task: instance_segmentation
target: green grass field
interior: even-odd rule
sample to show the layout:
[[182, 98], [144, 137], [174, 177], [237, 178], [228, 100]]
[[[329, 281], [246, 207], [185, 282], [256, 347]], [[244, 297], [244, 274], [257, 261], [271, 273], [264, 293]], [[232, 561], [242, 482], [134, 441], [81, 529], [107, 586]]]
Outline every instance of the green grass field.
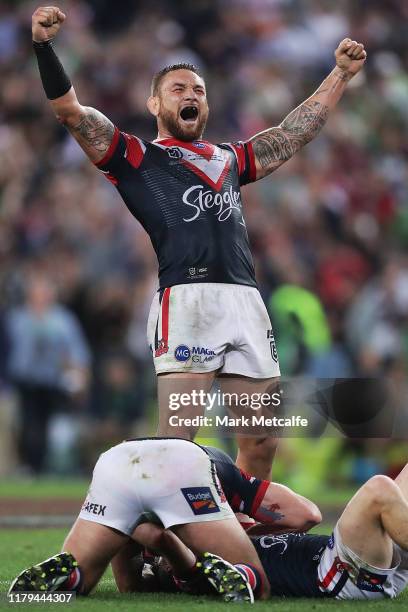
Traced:
[[[55, 528], [43, 529], [19, 528], [17, 529], [0, 529], [0, 609], [22, 609], [61, 610], [62, 604], [8, 604], [5, 595], [11, 580], [24, 568], [56, 553], [60, 549], [68, 529]], [[122, 595], [117, 592], [111, 573], [108, 571], [93, 594], [87, 598], [80, 598], [70, 605], [68, 609], [90, 612], [124, 612], [136, 610], [158, 612], [178, 612], [184, 609], [189, 612], [217, 612], [226, 609], [227, 604], [208, 598], [195, 598], [184, 595], [154, 594]], [[39, 481], [26, 480], [0, 481], [0, 508], [2, 500], [13, 499], [20, 504], [26, 514], [30, 514], [30, 500], [36, 501], [48, 498], [55, 499], [78, 500], [78, 505], [84, 497], [89, 483], [86, 479], [44, 478]], [[281, 612], [304, 612], [330, 610], [387, 612], [391, 609], [408, 609], [408, 590], [401, 597], [394, 601], [362, 602], [344, 602], [329, 600], [301, 600], [277, 599], [266, 602], [258, 602], [254, 605], [255, 610], [274, 610]], [[321, 489], [316, 498], [318, 503], [330, 508], [337, 508], [339, 512], [354, 491], [334, 488]], [[332, 525], [326, 523], [318, 527], [320, 532], [330, 533]]]
[[[88, 598], [80, 598], [68, 606], [70, 610], [76, 609], [88, 612], [123, 612], [133, 610], [160, 612], [177, 612], [185, 608], [189, 612], [201, 612], [225, 610], [228, 605], [209, 598], [195, 598], [184, 595], [153, 594], [133, 595], [121, 595], [117, 593], [111, 574], [107, 572], [98, 586], [97, 590]], [[66, 533], [64, 529], [33, 530], [29, 529], [15, 529], [11, 530], [0, 530], [1, 567], [0, 572], [1, 609], [33, 609], [33, 605], [15, 604], [8, 604], [4, 595], [12, 578], [22, 569], [55, 553], [60, 547]], [[330, 600], [273, 600], [266, 602], [255, 603], [255, 610], [275, 610], [281, 612], [304, 612], [312, 610], [330, 610], [387, 612], [391, 609], [408, 609], [408, 591], [395, 601], [363, 602], [338, 602]], [[62, 604], [34, 604], [34, 609], [61, 610]]]

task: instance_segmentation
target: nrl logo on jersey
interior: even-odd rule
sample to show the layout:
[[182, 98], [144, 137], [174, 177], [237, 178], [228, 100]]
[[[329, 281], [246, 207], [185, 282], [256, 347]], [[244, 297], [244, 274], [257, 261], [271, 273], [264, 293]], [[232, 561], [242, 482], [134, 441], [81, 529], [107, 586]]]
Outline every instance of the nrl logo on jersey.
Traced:
[[181, 159], [183, 156], [183, 154], [181, 150], [177, 147], [169, 147], [171, 148], [166, 148], [166, 151], [168, 155], [171, 159]]
[[232, 185], [228, 190], [221, 193], [215, 193], [211, 190], [205, 190], [204, 185], [194, 185], [185, 191], [182, 198], [183, 203], [192, 209], [190, 217], [183, 217], [183, 220], [188, 223], [197, 219], [202, 212], [206, 212], [211, 210], [220, 222], [224, 222], [228, 220], [234, 211], [238, 211], [241, 217], [240, 224], [245, 227], [245, 223], [242, 216], [240, 191], [233, 191]]

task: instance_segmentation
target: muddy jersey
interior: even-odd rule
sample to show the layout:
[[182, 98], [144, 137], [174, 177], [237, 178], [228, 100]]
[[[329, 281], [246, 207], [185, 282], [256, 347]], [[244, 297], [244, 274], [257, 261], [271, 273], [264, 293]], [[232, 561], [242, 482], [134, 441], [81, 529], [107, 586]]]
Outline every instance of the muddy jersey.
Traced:
[[[321, 597], [328, 596], [319, 589], [317, 568], [321, 557], [330, 539], [329, 536], [308, 534], [287, 533], [278, 535], [270, 535], [252, 538], [253, 543], [255, 547], [271, 586], [271, 596], [288, 597]], [[334, 592], [331, 596], [335, 596]]]
[[256, 286], [253, 263], [243, 214], [240, 187], [256, 179], [254, 154], [250, 142], [214, 145], [206, 141], [185, 142], [172, 139], [149, 142], [119, 131], [116, 127], [113, 140], [107, 153], [97, 166], [117, 188], [128, 208], [148, 233], [158, 258], [160, 287], [164, 288], [179, 284], [203, 282], [228, 283]]

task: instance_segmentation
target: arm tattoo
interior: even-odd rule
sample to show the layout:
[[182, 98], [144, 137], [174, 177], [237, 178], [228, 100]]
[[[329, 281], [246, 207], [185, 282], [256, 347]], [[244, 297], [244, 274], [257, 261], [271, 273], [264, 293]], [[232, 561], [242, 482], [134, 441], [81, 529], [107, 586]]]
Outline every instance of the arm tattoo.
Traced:
[[263, 132], [256, 137], [253, 142], [253, 147], [255, 155], [263, 169], [273, 170], [291, 157], [302, 147], [313, 139], [323, 127], [327, 119], [329, 112], [329, 107], [316, 101], [309, 101], [303, 103], [286, 117], [279, 127], [275, 127]]
[[257, 515], [266, 518], [267, 522], [272, 522], [279, 521], [285, 518], [285, 515], [280, 512], [279, 513], [280, 507], [278, 504], [273, 504], [268, 507], [262, 506], [262, 504], [258, 510]]
[[86, 107], [85, 112], [80, 115], [79, 119], [79, 123], [71, 128], [72, 133], [80, 143], [87, 146], [87, 148], [91, 148], [100, 153], [105, 153], [111, 144], [114, 133], [114, 126], [112, 122], [100, 112], [92, 108]]

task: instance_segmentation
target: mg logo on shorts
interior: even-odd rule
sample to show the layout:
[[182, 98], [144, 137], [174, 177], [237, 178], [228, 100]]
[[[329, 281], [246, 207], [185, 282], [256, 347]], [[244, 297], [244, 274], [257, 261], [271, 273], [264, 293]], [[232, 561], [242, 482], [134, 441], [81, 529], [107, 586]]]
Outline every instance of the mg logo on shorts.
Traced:
[[174, 355], [176, 360], [180, 361], [181, 362], [186, 362], [191, 356], [191, 352], [189, 348], [185, 345], [179, 345], [175, 350]]

